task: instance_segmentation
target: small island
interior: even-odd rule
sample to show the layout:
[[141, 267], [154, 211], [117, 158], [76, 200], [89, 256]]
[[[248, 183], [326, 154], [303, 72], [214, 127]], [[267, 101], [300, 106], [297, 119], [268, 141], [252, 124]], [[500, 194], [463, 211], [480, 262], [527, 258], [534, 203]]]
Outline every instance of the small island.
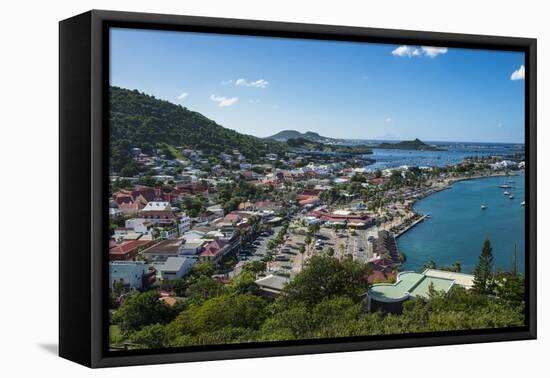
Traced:
[[290, 148], [296, 148], [304, 150], [311, 151], [330, 153], [339, 153], [344, 154], [359, 155], [372, 154], [372, 149], [365, 145], [344, 145], [328, 144], [317, 142], [304, 138], [291, 138], [286, 141], [287, 146]]
[[413, 139], [415, 140], [409, 141], [404, 141], [393, 143], [384, 142], [371, 148], [386, 149], [394, 149], [407, 150], [430, 151], [444, 151], [447, 149], [440, 148], [435, 146], [429, 145], [423, 142], [417, 138]]

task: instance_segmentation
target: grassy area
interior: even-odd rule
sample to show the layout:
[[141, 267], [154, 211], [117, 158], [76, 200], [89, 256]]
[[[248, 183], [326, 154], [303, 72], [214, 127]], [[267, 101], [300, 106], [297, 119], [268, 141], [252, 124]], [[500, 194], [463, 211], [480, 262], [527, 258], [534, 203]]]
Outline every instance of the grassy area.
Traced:
[[120, 344], [123, 340], [124, 338], [120, 329], [118, 325], [110, 325], [109, 329], [109, 333], [110, 345], [115, 345]]
[[179, 160], [189, 160], [185, 156], [181, 154], [181, 153], [178, 149], [171, 145], [167, 144], [165, 144], [166, 148]]

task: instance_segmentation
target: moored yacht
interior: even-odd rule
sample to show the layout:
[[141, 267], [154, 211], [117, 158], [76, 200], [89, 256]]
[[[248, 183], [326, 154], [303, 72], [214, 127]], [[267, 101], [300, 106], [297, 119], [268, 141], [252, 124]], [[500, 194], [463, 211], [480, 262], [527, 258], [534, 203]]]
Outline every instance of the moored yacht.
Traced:
[[487, 205], [483, 204], [481, 206], [481, 210], [483, 210], [487, 209]]

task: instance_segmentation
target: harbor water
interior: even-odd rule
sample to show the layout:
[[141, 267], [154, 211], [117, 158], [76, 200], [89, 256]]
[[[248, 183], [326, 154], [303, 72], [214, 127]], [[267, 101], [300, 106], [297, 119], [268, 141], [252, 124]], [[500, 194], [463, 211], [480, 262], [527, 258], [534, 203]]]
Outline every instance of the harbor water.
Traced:
[[[438, 267], [452, 265], [456, 260], [462, 264], [463, 272], [471, 273], [476, 266], [484, 240], [489, 239], [493, 248], [494, 264], [497, 270], [508, 271], [512, 269], [515, 247], [518, 272], [523, 272], [525, 264], [525, 207], [520, 204], [524, 201], [525, 190], [524, 175], [508, 177], [495, 177], [461, 181], [454, 184], [448, 189], [429, 196], [417, 202], [414, 207], [419, 214], [430, 214], [430, 217], [407, 232], [398, 239], [399, 248], [407, 255], [406, 270], [422, 271], [423, 265], [430, 260], [434, 260]], [[508, 189], [500, 188], [508, 179], [514, 181]], [[510, 192], [515, 197], [511, 199], [504, 192]], [[483, 204], [486, 208], [482, 209]]]

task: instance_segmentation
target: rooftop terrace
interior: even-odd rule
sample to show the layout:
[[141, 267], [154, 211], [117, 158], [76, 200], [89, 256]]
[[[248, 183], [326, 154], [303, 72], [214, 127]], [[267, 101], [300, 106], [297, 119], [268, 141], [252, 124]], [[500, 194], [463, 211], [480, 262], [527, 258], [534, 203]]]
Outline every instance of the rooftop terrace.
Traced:
[[473, 276], [460, 273], [437, 271], [439, 270], [427, 269], [424, 273], [408, 272], [402, 272], [398, 274], [396, 283], [392, 284], [376, 284], [371, 286], [368, 292], [372, 298], [382, 302], [398, 302], [403, 301], [411, 297], [421, 297], [428, 298], [429, 289], [432, 284], [435, 290], [447, 292], [454, 284], [470, 288], [473, 281]]

